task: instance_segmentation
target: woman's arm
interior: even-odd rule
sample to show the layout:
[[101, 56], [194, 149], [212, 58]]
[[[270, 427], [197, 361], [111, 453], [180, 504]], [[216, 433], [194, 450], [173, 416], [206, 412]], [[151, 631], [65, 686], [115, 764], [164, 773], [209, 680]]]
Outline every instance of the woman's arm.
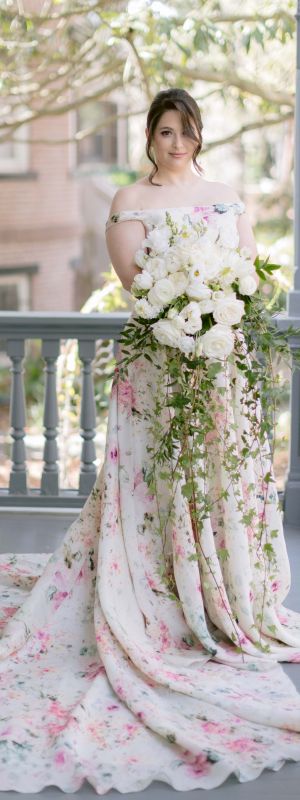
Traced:
[[[114, 268], [124, 288], [129, 292], [135, 275], [142, 271], [134, 262], [134, 256], [137, 250], [141, 247], [141, 243], [146, 236], [146, 231], [142, 222], [138, 220], [124, 220], [110, 226], [106, 232], [106, 238], [107, 248]], [[117, 191], [112, 203], [109, 215], [117, 213], [131, 206], [133, 201], [132, 195], [127, 188]]]
[[248, 214], [245, 212], [238, 216], [237, 226], [239, 234], [239, 248], [248, 247], [251, 253], [251, 257], [254, 261], [258, 253], [255, 239], [253, 231]]

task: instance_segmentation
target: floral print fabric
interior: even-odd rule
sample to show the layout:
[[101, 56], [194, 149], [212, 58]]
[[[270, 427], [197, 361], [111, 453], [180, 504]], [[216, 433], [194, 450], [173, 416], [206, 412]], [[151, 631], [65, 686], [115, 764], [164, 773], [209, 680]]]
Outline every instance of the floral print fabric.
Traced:
[[[242, 524], [236, 501], [230, 492], [203, 529], [203, 549], [214, 561], [223, 592], [216, 592], [201, 564], [192, 559], [193, 541], [189, 507], [178, 486], [175, 492], [175, 520], [167, 528], [167, 546], [163, 556], [162, 543], [155, 530], [157, 514], [167, 514], [170, 487], [161, 477], [159, 508], [144, 479], [149, 457], [147, 415], [154, 413], [156, 392], [164, 390], [159, 381], [159, 371], [142, 357], [131, 364], [127, 380], [117, 380], [111, 394], [104, 463], [88, 500], [53, 554], [28, 555], [8, 554], [0, 555], [0, 741], [1, 789], [35, 793], [52, 784], [69, 793], [77, 791], [86, 778], [100, 795], [115, 787], [121, 793], [145, 789], [153, 780], [162, 780], [181, 791], [216, 788], [233, 772], [240, 781], [254, 780], [264, 768], [278, 769], [286, 759], [300, 760], [300, 696], [279, 665], [280, 661], [300, 662], [300, 615], [281, 606], [289, 589], [290, 573], [275, 485], [269, 484], [267, 508], [269, 530], [278, 529], [281, 534], [273, 541], [277, 557], [261, 627], [267, 651], [257, 649], [256, 613], [260, 607], [263, 583], [260, 571], [256, 569], [252, 527]], [[171, 213], [184, 215], [191, 226], [195, 214], [205, 214], [211, 225], [218, 225], [223, 243], [238, 244], [236, 215], [243, 212], [242, 204], [222, 204], [218, 206], [175, 209]], [[270, 466], [267, 446], [262, 459], [247, 462], [240, 482], [245, 506], [255, 503], [259, 522], [263, 477]], [[232, 372], [226, 383], [239, 442], [246, 425], [240, 398], [242, 376]], [[221, 490], [225, 483], [211, 436], [211, 462], [204, 465], [213, 490]], [[229, 641], [228, 606], [234, 613], [244, 651], [243, 656]], [[160, 575], [164, 556], [177, 588], [170, 598]], [[144, 225], [149, 229], [159, 223], [163, 210], [142, 212]], [[228, 549], [229, 559], [218, 561], [218, 550]]]

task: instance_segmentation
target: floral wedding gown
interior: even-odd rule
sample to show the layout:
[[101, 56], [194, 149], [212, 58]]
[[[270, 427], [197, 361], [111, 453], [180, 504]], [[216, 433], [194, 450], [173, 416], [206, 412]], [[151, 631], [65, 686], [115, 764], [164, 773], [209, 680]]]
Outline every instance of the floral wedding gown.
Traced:
[[[218, 787], [232, 772], [240, 782], [255, 779], [264, 768], [279, 769], [285, 760], [300, 761], [300, 696], [277, 662], [300, 662], [300, 615], [281, 606], [289, 590], [290, 573], [275, 485], [270, 482], [266, 510], [269, 531], [279, 528], [279, 536], [273, 539], [277, 563], [267, 590], [261, 627], [268, 652], [257, 649], [257, 620], [262, 601], [263, 584], [261, 572], [255, 568], [255, 549], [252, 545], [253, 529], [242, 524], [240, 512], [232, 494], [208, 521], [203, 533], [203, 549], [213, 559], [221, 590], [216, 592], [204, 565], [188, 557], [194, 552], [190, 510], [179, 489], [175, 495], [176, 522], [168, 531], [168, 561], [176, 582], [177, 596], [170, 597], [161, 578], [161, 540], [154, 532], [156, 516], [159, 511], [144, 479], [148, 455], [148, 436], [145, 415], [154, 405], [158, 370], [142, 357], [130, 365], [128, 380], [118, 381], [112, 388], [104, 464], [82, 511], [52, 555], [27, 555], [7, 554], [0, 556], [0, 596], [2, 637], [0, 641], [0, 789], [35, 793], [52, 784], [69, 793], [78, 790], [85, 778], [100, 795], [114, 787], [122, 793], [141, 790], [155, 780], [162, 780], [177, 790]], [[223, 245], [238, 245], [237, 216], [245, 210], [242, 202], [203, 206], [168, 209], [175, 219], [190, 225], [201, 216], [210, 225], [217, 225]], [[245, 504], [256, 502], [257, 521], [262, 513], [262, 477], [270, 467], [266, 451], [262, 462], [254, 459], [247, 462], [240, 482]], [[131, 219], [142, 221], [147, 232], [164, 220], [165, 208], [112, 214], [108, 225]], [[241, 372], [233, 390], [231, 408], [238, 438], [245, 423], [240, 397]], [[235, 619], [243, 654], [230, 642], [230, 611]], [[229, 559], [218, 562], [218, 549], [228, 549]], [[169, 500], [161, 485], [162, 504]], [[225, 476], [219, 470], [219, 490]]]

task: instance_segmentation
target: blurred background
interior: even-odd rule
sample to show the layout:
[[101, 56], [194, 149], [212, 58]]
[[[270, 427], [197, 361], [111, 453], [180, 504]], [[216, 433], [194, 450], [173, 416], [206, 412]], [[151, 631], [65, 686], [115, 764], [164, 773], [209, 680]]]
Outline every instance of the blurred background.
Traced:
[[[134, 0], [127, 2], [9, 0], [0, 3], [1, 38], [0, 205], [0, 311], [30, 312], [111, 311], [131, 309], [130, 295], [125, 292], [110, 265], [103, 232], [114, 191], [151, 171], [145, 152], [145, 126], [148, 107], [158, 90], [175, 86], [187, 89], [199, 104], [203, 121], [203, 150], [199, 158], [206, 179], [230, 183], [246, 203], [260, 253], [282, 266], [263, 287], [269, 309], [285, 309], [287, 292], [293, 285], [293, 130], [295, 91], [295, 2], [245, 0], [240, 9], [234, 0], [169, 2]], [[80, 399], [80, 373], [76, 341], [63, 340], [57, 367], [59, 421], [60, 485], [71, 488], [77, 486], [81, 443], [78, 427]], [[38, 487], [42, 470], [43, 436], [44, 365], [40, 340], [27, 340], [24, 367], [26, 406], [25, 439], [29, 487]], [[111, 342], [99, 341], [93, 368], [97, 416], [96, 440], [97, 464], [102, 462], [113, 355]], [[290, 419], [289, 414], [290, 370], [282, 362], [275, 363], [274, 370], [280, 377], [274, 464], [278, 488], [283, 490], [288, 464]], [[0, 342], [0, 486], [7, 487], [10, 467], [9, 400], [11, 375], [4, 342]]]

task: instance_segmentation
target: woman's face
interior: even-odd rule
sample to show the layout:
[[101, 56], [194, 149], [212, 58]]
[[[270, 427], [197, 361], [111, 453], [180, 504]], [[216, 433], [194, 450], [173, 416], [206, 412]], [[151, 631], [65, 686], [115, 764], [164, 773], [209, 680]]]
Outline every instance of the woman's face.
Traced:
[[[155, 160], [158, 167], [170, 169], [175, 169], [180, 170], [184, 167], [185, 169], [192, 156], [197, 143], [192, 139], [183, 130], [180, 112], [176, 110], [168, 110], [162, 114], [157, 124], [152, 140], [151, 144], [154, 150]], [[190, 117], [190, 123], [198, 140], [198, 133], [194, 122]]]

